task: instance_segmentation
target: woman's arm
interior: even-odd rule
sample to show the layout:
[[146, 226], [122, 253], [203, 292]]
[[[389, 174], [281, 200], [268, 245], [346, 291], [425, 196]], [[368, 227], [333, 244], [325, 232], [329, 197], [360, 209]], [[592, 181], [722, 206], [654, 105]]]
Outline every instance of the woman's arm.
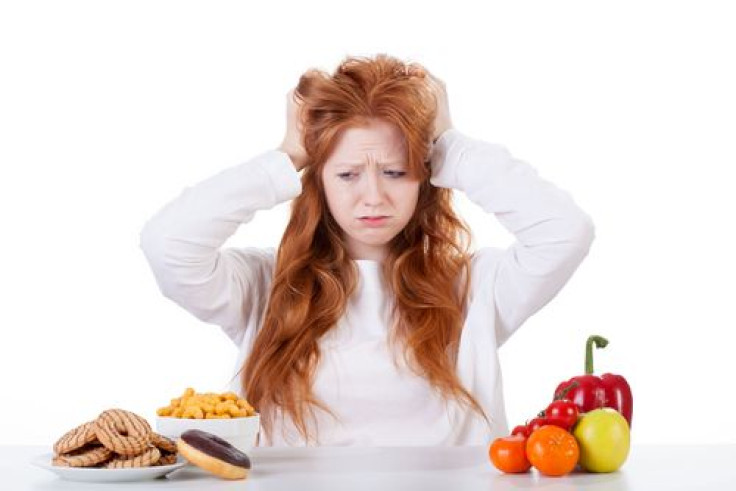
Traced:
[[240, 165], [225, 170], [187, 189], [148, 220], [140, 233], [140, 245], [148, 261], [162, 293], [200, 319], [223, 327], [230, 337], [239, 335], [248, 317], [266, 292], [261, 291], [260, 287], [270, 280], [272, 265], [266, 252], [257, 248], [235, 249], [220, 249], [226, 240], [235, 233], [239, 226], [250, 221], [258, 210], [264, 210], [295, 197], [301, 192], [301, 182], [294, 165], [286, 153], [276, 150], [269, 150]]
[[500, 322], [497, 327], [499, 345], [530, 316], [551, 300], [568, 280], [586, 256], [594, 238], [594, 228], [591, 218], [577, 206], [569, 194], [539, 176], [530, 165], [513, 157], [503, 146], [468, 137], [451, 127], [440, 136], [433, 150], [431, 183], [436, 186], [459, 189], [488, 213], [493, 213], [503, 226], [516, 237], [516, 242], [492, 261], [497, 266], [488, 272], [495, 275], [493, 295]]

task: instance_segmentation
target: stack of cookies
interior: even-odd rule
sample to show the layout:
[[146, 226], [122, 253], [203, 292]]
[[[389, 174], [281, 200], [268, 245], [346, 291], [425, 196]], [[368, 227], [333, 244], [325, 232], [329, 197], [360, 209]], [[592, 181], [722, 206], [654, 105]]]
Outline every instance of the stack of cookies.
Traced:
[[168, 465], [174, 464], [177, 459], [177, 448], [175, 442], [153, 431], [146, 420], [134, 413], [120, 409], [109, 409], [101, 413], [95, 420], [87, 422], [65, 433], [53, 446], [54, 452], [53, 465], [70, 467], [127, 468]]

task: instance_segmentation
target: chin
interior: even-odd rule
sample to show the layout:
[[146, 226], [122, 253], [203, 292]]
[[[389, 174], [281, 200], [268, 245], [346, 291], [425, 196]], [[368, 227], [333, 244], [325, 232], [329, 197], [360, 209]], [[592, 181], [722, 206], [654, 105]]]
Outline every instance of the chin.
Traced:
[[383, 233], [380, 237], [375, 236], [375, 235], [368, 237], [362, 234], [357, 234], [352, 237], [354, 241], [370, 246], [387, 246], [396, 234], [387, 234]]

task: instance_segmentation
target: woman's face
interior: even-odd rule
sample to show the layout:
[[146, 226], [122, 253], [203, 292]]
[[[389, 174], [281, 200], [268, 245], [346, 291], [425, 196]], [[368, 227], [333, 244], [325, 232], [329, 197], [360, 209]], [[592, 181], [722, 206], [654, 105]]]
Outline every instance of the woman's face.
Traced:
[[[343, 132], [333, 152], [323, 167], [322, 176], [328, 208], [342, 230], [348, 245], [348, 251], [352, 259], [368, 259], [382, 261], [387, 251], [387, 244], [406, 226], [413, 214], [418, 200], [420, 181], [409, 177], [406, 146], [403, 136], [395, 125], [379, 120], [373, 120], [370, 126], [350, 128]], [[379, 220], [370, 220], [369, 217], [384, 217]]]

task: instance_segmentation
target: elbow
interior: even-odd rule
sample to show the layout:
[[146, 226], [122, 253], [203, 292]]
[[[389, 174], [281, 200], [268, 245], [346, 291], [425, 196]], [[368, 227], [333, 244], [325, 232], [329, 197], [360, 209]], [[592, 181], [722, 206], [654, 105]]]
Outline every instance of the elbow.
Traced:
[[175, 278], [172, 272], [170, 261], [167, 257], [165, 246], [165, 239], [163, 235], [152, 227], [149, 222], [143, 228], [139, 234], [139, 246], [143, 253], [155, 281], [161, 293], [167, 298], [176, 301], [174, 294], [176, 290]]
[[155, 274], [162, 267], [165, 255], [165, 237], [150, 219], [143, 227], [139, 234], [139, 246]]
[[585, 250], [589, 250], [595, 238], [595, 225], [591, 217], [584, 213], [581, 217], [578, 227], [577, 239], [580, 244]]
[[595, 226], [591, 217], [585, 213], [581, 213], [576, 219], [571, 222], [569, 230], [569, 243], [571, 247], [572, 255], [581, 260], [587, 256], [595, 238]]
[[142, 251], [147, 258], [153, 256], [154, 251], [160, 248], [160, 241], [153, 231], [149, 220], [144, 226], [141, 230], [139, 234], [139, 246]]

